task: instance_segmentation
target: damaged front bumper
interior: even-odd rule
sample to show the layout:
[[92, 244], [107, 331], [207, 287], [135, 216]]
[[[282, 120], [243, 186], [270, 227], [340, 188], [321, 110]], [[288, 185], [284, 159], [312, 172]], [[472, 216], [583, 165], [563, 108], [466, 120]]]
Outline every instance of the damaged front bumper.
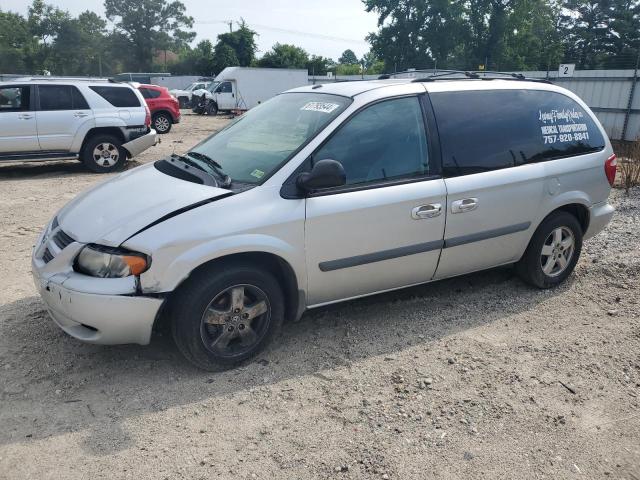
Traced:
[[55, 251], [55, 242], [43, 235], [36, 245], [32, 258], [32, 273], [35, 286], [54, 322], [68, 334], [77, 339], [90, 343], [111, 345], [133, 343], [144, 345], [149, 343], [154, 322], [164, 300], [160, 298], [141, 296], [137, 294], [137, 279], [133, 276], [122, 278], [95, 278], [75, 272], [72, 267], [74, 259], [84, 245], [76, 242], [70, 244], [61, 250]]
[[159, 143], [159, 136], [155, 130], [151, 129], [149, 133], [136, 138], [122, 145], [122, 147], [128, 152], [130, 159], [138, 155], [149, 148]]

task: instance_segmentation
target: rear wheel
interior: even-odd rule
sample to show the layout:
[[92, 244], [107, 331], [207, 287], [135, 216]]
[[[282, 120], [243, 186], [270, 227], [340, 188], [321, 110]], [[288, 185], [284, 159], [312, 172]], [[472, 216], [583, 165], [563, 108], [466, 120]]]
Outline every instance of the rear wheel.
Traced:
[[284, 318], [284, 301], [282, 292], [275, 277], [266, 271], [259, 270], [247, 265], [225, 267], [223, 271], [206, 271], [194, 276], [179, 292], [171, 310], [173, 336], [180, 351], [188, 360], [198, 367], [207, 370], [219, 370], [232, 367], [256, 355], [263, 350], [280, 329]]
[[536, 231], [523, 257], [516, 265], [516, 269], [521, 278], [528, 283], [542, 289], [553, 287], [563, 282], [573, 271], [581, 253], [582, 241], [582, 229], [577, 219], [569, 213], [560, 211], [551, 214], [543, 221]]
[[190, 106], [190, 100], [186, 97], [179, 97], [178, 99], [180, 108], [182, 109], [189, 108]]
[[160, 134], [164, 134], [168, 133], [171, 129], [172, 125], [172, 118], [167, 113], [161, 112], [154, 115], [153, 120], [153, 124], [156, 131]]
[[81, 153], [81, 159], [87, 168], [92, 171], [98, 173], [108, 173], [121, 169], [126, 159], [126, 152], [122, 147], [121, 141], [116, 136], [105, 134], [99, 134], [86, 141]]

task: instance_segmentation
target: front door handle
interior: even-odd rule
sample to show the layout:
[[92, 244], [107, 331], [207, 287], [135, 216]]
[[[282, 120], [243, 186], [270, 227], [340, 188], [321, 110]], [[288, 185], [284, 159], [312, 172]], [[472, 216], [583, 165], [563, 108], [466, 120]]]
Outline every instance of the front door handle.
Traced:
[[452, 202], [452, 213], [456, 214], [457, 213], [462, 213], [472, 211], [477, 209], [479, 203], [477, 198], [467, 198], [465, 199], [459, 200]]
[[412, 218], [417, 220], [436, 217], [440, 215], [442, 210], [442, 204], [428, 204], [424, 205], [418, 206], [412, 209]]
[[33, 115], [31, 114], [21, 114], [17, 117], [20, 119], [24, 120], [28, 120], [33, 118]]

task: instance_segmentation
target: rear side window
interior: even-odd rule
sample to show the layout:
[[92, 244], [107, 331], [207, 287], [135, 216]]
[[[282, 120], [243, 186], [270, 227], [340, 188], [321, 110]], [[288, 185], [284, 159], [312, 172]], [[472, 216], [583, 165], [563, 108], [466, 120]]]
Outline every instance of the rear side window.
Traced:
[[7, 86], [5, 87], [0, 87], [0, 112], [9, 112], [26, 111], [30, 110], [30, 86]]
[[132, 89], [127, 87], [105, 86], [91, 86], [90, 89], [94, 91], [106, 100], [112, 105], [119, 108], [140, 107], [140, 103], [138, 98]]
[[86, 101], [76, 87], [68, 85], [39, 85], [38, 89], [40, 108], [41, 111], [76, 110], [89, 109]]
[[145, 88], [140, 88], [139, 90], [145, 99], [151, 99], [158, 98], [161, 94], [162, 93], [158, 90]]
[[606, 143], [599, 129], [588, 113], [572, 99], [560, 93], [530, 90], [494, 90], [490, 91], [465, 91], [432, 93], [430, 97], [434, 108], [441, 140], [443, 159], [443, 173], [447, 176], [466, 175], [583, 154], [601, 150]]

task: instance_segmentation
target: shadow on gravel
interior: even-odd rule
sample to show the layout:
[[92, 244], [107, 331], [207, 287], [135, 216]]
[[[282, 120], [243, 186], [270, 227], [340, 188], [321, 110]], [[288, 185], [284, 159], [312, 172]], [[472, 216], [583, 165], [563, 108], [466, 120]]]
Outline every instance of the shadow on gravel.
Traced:
[[[95, 176], [98, 178], [107, 178], [107, 176], [90, 172], [81, 161], [69, 161], [29, 162], [0, 164], [0, 182], [7, 180], [32, 179], [37, 176], [44, 175], [48, 178], [53, 178], [70, 176], [87, 175]], [[124, 170], [129, 170], [142, 164], [134, 160], [126, 161]]]
[[[541, 291], [530, 288], [514, 277], [511, 269], [500, 268], [310, 311], [298, 323], [286, 325], [278, 341], [252, 363], [221, 373], [209, 373], [197, 370], [183, 360], [167, 334], [155, 335], [150, 346], [129, 346], [107, 347], [83, 344], [65, 335], [51, 322], [38, 297], [33, 297], [0, 307], [0, 388], [5, 389], [0, 398], [0, 445], [27, 441], [89, 429], [83, 446], [91, 455], [104, 455], [128, 448], [134, 443], [122, 422], [128, 418], [310, 375], [318, 377], [319, 381], [331, 381], [332, 369], [358, 364], [360, 360], [375, 356], [392, 356], [408, 348], [424, 345], [460, 331], [488, 324], [534, 308], [542, 301], [561, 294], [570, 287], [570, 283], [552, 291]], [[399, 364], [390, 364], [390, 370]]]

